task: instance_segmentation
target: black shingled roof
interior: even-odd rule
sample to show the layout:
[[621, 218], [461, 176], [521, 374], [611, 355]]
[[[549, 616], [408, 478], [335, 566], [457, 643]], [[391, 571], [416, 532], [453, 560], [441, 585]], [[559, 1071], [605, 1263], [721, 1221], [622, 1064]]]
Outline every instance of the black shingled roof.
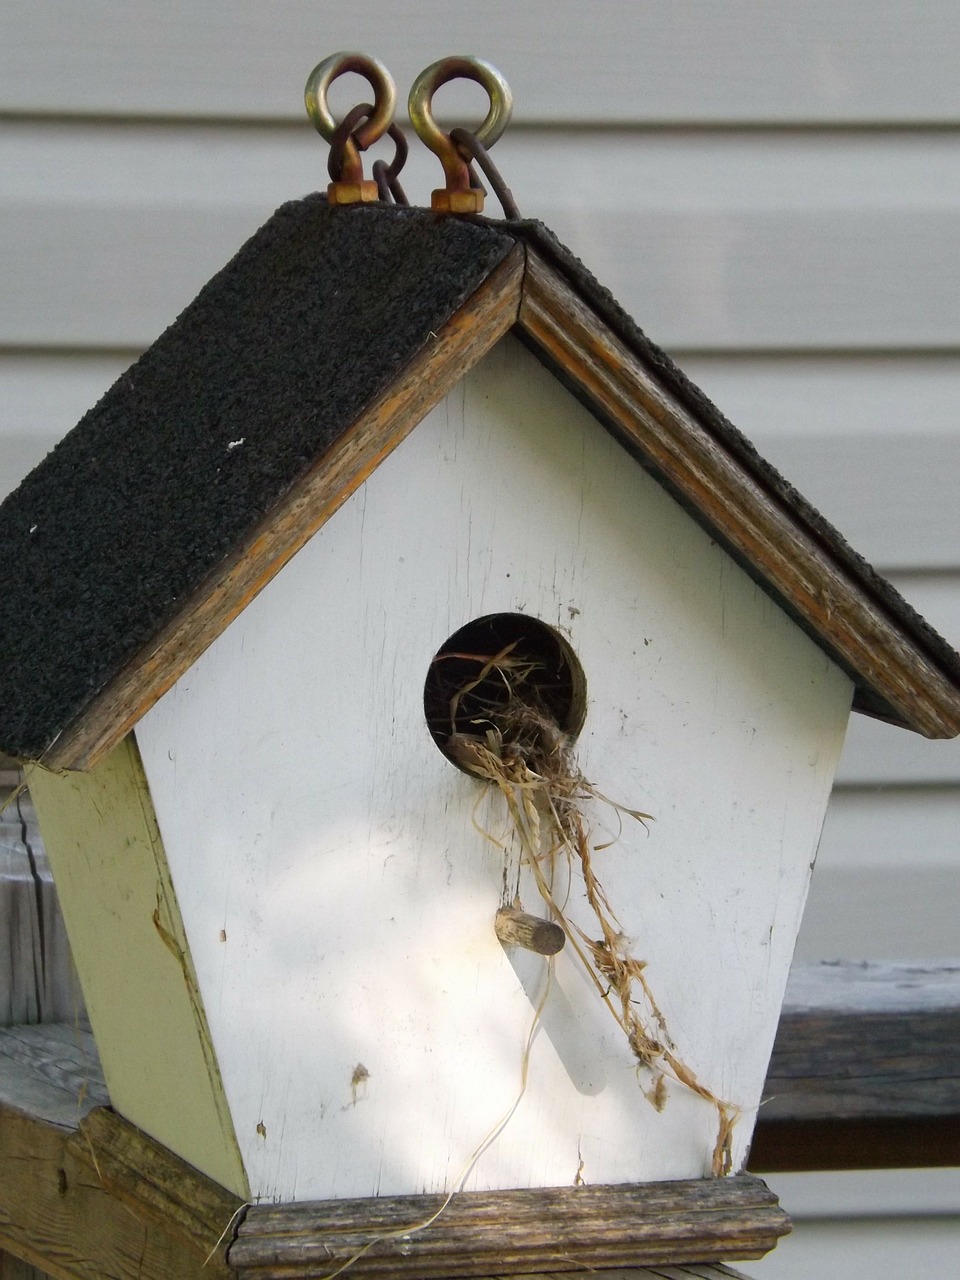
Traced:
[[36, 759], [92, 698], [154, 635], [183, 600], [424, 344], [514, 246], [514, 239], [496, 228], [407, 210], [375, 207], [332, 208], [318, 195], [284, 205], [0, 507], [0, 537], [9, 564], [16, 566], [16, 587], [0, 595], [0, 622], [4, 659], [0, 666], [0, 749], [25, 759]]
[[785, 501], [830, 554], [890, 610], [919, 646], [960, 683], [960, 659], [769, 465], [563, 247], [540, 224], [439, 217], [426, 211], [383, 206], [332, 208], [318, 195], [284, 205], [0, 508], [0, 538], [17, 573], [16, 586], [0, 597], [4, 660], [0, 667], [0, 750], [35, 760], [157, 632], [289, 489], [520, 242], [534, 246], [745, 467]]

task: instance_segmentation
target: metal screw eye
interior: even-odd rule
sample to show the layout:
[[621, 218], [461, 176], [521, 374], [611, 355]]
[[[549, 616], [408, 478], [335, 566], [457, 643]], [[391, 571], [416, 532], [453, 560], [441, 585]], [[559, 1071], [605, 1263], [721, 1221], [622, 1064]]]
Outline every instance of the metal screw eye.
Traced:
[[352, 136], [357, 147], [364, 151], [388, 131], [396, 109], [396, 90], [392, 78], [384, 65], [378, 60], [359, 53], [343, 52], [329, 56], [321, 61], [308, 76], [304, 92], [306, 110], [315, 128], [327, 141], [331, 141], [338, 126], [328, 106], [327, 95], [332, 82], [345, 73], [355, 72], [367, 79], [374, 91], [374, 104], [372, 113], [367, 120], [358, 126]]
[[470, 56], [452, 56], [434, 63], [418, 76], [410, 92], [408, 106], [411, 123], [422, 142], [440, 158], [445, 173], [447, 193], [469, 192], [470, 188], [469, 166], [449, 134], [439, 127], [432, 112], [432, 98], [439, 87], [455, 78], [466, 78], [478, 83], [488, 95], [490, 106], [486, 116], [474, 135], [484, 147], [491, 147], [499, 139], [510, 120], [513, 104], [511, 91], [501, 73], [485, 60]]
[[[394, 130], [393, 117], [396, 105], [396, 93], [393, 81], [385, 67], [377, 60], [358, 53], [339, 53], [326, 58], [315, 67], [308, 77], [304, 94], [306, 110], [315, 127], [331, 144], [331, 182], [328, 187], [328, 200], [333, 204], [367, 203], [377, 201], [379, 195], [378, 184], [364, 179], [360, 154], [387, 132]], [[355, 107], [338, 125], [328, 106], [327, 95], [332, 81], [350, 70], [364, 76], [374, 90], [374, 104]]]

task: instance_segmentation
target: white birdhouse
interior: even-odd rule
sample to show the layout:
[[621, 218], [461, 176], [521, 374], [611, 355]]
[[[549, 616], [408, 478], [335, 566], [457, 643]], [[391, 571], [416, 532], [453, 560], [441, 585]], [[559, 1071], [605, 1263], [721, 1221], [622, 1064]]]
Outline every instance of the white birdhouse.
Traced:
[[[753, 1180], [724, 1178], [745, 1162], [824, 813], [851, 707], [936, 738], [960, 731], [960, 660], [760, 456], [544, 228], [379, 205], [338, 207], [314, 196], [282, 207], [4, 505], [0, 533], [20, 586], [7, 594], [0, 747], [25, 761], [114, 1108], [204, 1173], [274, 1215], [306, 1202], [379, 1198], [384, 1240], [419, 1224], [416, 1204], [437, 1205], [463, 1185], [510, 1218], [520, 1189], [563, 1188], [564, 1213], [669, 1181], [716, 1216], [736, 1185], [767, 1223], [762, 1252], [783, 1228], [778, 1209]], [[491, 1274], [428, 1262], [431, 1231], [454, 1230], [457, 1199], [435, 1225], [405, 1240], [411, 1275]], [[634, 1237], [607, 1256], [584, 1227], [590, 1266], [646, 1261]], [[706, 1226], [669, 1258], [745, 1256], [745, 1241], [705, 1253]], [[353, 1247], [326, 1244], [302, 1275], [324, 1274]], [[255, 1228], [282, 1252], [277, 1216]]]

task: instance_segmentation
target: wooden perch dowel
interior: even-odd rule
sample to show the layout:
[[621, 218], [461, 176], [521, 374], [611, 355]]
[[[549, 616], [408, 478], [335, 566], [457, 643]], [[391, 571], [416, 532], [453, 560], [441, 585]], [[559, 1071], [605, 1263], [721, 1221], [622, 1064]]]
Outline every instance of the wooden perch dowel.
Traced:
[[559, 924], [531, 915], [514, 907], [503, 907], [498, 910], [495, 920], [496, 935], [504, 946], [521, 946], [544, 956], [556, 955], [564, 946], [565, 936]]

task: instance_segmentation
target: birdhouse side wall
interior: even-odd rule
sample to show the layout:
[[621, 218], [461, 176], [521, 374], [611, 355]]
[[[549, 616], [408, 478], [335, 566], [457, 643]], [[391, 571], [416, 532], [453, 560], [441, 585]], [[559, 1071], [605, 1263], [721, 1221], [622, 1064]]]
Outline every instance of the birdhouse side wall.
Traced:
[[[720, 1100], [735, 1117], [729, 1154], [736, 1169], [746, 1153], [851, 697], [850, 681], [524, 349], [505, 339], [425, 419], [141, 722], [136, 731], [245, 1167], [255, 1197], [283, 1200], [437, 1191], [458, 1186], [478, 1149], [524, 1095], [467, 1180], [477, 1189], [700, 1177], [715, 1165]], [[574, 649], [587, 679], [587, 716], [577, 747], [581, 771], [602, 795], [583, 799], [595, 869], [658, 1009], [637, 989], [644, 1024], [683, 1069], [643, 1070], [569, 944], [554, 962], [498, 944], [494, 912], [518, 893], [526, 910], [546, 915], [497, 790], [458, 771], [439, 751], [424, 722], [423, 687], [434, 653], [464, 623], [497, 612], [526, 614], [553, 626]], [[599, 933], [574, 862], [565, 911], [588, 939]], [[653, 815], [644, 825], [615, 804]], [[713, 1101], [677, 1078], [687, 1072]]]
[[29, 770], [29, 784], [61, 902], [73, 954], [112, 1105], [142, 1130], [166, 1144], [190, 1163], [242, 1197], [248, 1189], [190, 955], [151, 800], [133, 738], [128, 736], [90, 773], [53, 774], [36, 765]]

